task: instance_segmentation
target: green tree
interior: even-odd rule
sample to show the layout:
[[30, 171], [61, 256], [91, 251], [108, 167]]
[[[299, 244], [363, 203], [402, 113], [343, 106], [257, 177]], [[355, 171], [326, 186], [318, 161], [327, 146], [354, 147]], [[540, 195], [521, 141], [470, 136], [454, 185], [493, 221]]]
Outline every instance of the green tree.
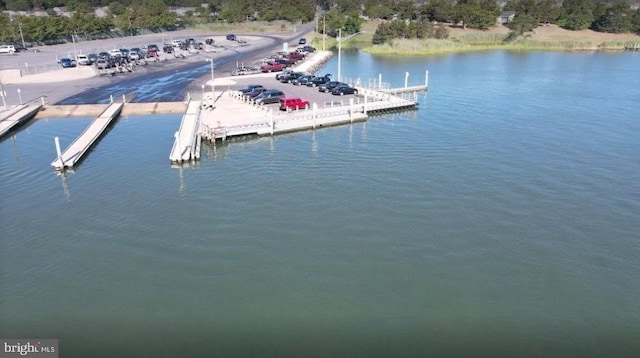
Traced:
[[537, 4], [538, 17], [538, 21], [542, 23], [553, 23], [557, 20], [560, 15], [561, 9], [558, 5], [555, 0], [544, 0]]
[[522, 35], [525, 32], [531, 31], [536, 27], [538, 23], [534, 17], [528, 14], [520, 13], [515, 16], [514, 20], [507, 24], [506, 26], [518, 35]]
[[640, 8], [635, 11], [635, 12], [632, 19], [632, 31], [638, 34], [640, 34]]
[[562, 27], [571, 30], [581, 30], [589, 28], [594, 20], [592, 12], [593, 8], [591, 0], [563, 0], [561, 20], [560, 18], [559, 23]]
[[433, 0], [420, 7], [420, 18], [424, 20], [442, 22], [448, 22], [452, 21], [453, 13], [453, 7], [449, 1], [443, 0]]
[[617, 33], [632, 32], [632, 15], [629, 3], [625, 1], [621, 1], [617, 3], [607, 7], [603, 14], [596, 18], [591, 28], [596, 31]]

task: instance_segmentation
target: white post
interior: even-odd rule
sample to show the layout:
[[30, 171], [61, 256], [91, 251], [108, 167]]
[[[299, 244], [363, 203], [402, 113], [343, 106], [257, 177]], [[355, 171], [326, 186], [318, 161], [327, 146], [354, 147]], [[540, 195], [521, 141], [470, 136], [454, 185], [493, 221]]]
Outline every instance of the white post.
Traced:
[[408, 86], [408, 82], [409, 72], [405, 72], [405, 83], [404, 87], [407, 88]]
[[382, 86], [382, 75], [383, 74], [379, 73], [378, 80], [378, 90], [381, 90]]
[[341, 29], [339, 29], [338, 42], [338, 81], [341, 81], [341, 40]]
[[314, 102], [312, 107], [313, 115], [313, 127], [315, 130], [316, 124], [317, 111], [318, 107], [317, 104]]
[[7, 109], [6, 98], [6, 93], [2, 84], [1, 79], [0, 81], [0, 95], [2, 98], [3, 104], [3, 108]]
[[46, 105], [45, 98], [44, 96], [41, 96], [41, 105], [44, 107]]
[[56, 136], [54, 139], [58, 159], [60, 162], [62, 167], [64, 167], [64, 163], [63, 161], [61, 149], [59, 139], [60, 138]]
[[366, 116], [367, 112], [367, 99], [368, 97], [365, 93], [364, 98], [363, 112]]
[[274, 133], [275, 124], [273, 110], [272, 108], [270, 111], [270, 123], [271, 135], [275, 134]]
[[205, 94], [205, 85], [203, 84], [201, 85], [202, 91], [202, 99], [204, 102]]
[[114, 101], [113, 95], [111, 93], [110, 98], [110, 103], [113, 103]]
[[22, 105], [23, 103], [21, 95], [21, 88], [20, 90], [18, 87], [17, 92], [19, 99], [19, 104]]
[[349, 113], [350, 121], [353, 122], [353, 108], [354, 100], [355, 99], [351, 98], [349, 100]]
[[123, 103], [124, 105], [126, 102], [126, 98], [125, 94], [122, 95]]
[[427, 69], [425, 72], [425, 88], [429, 87], [428, 86], [428, 78], [429, 72]]

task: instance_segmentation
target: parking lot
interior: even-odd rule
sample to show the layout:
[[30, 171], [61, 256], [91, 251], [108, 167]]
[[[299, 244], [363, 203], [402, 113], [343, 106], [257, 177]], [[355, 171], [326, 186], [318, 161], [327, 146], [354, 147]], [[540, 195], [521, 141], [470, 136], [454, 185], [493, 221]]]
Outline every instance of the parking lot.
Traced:
[[[347, 104], [350, 98], [358, 99], [358, 95], [345, 95], [341, 96], [320, 92], [317, 87], [310, 87], [298, 85], [294, 85], [289, 83], [282, 83], [275, 78], [276, 73], [270, 73], [243, 77], [244, 76], [233, 77], [235, 84], [225, 86], [230, 90], [239, 90], [249, 85], [261, 85], [268, 89], [275, 89], [284, 92], [285, 97], [299, 97], [312, 103], [316, 103], [319, 108], [329, 107], [333, 105], [339, 105], [340, 103]], [[266, 104], [264, 105], [276, 109], [278, 108], [278, 104]], [[316, 75], [326, 75], [323, 71]]]

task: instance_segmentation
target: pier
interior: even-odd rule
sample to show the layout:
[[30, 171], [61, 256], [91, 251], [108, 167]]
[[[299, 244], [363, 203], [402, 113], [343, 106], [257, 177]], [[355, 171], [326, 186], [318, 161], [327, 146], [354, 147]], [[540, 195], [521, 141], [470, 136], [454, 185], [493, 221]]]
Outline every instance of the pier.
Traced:
[[7, 110], [0, 113], [0, 138], [18, 126], [25, 123], [34, 117], [42, 107], [42, 104], [38, 103], [31, 103], [29, 104], [23, 104]]
[[51, 164], [56, 170], [63, 170], [69, 168], [73, 168], [83, 157], [111, 123], [121, 113], [124, 103], [112, 103], [82, 132], [80, 136], [75, 139], [67, 148], [64, 152], [60, 152], [59, 141], [57, 137], [55, 139], [58, 156]]
[[200, 101], [189, 101], [186, 112], [182, 118], [179, 130], [174, 134], [175, 140], [169, 156], [172, 163], [181, 163], [199, 159], [200, 155], [200, 144], [201, 138], [198, 131], [200, 126]]

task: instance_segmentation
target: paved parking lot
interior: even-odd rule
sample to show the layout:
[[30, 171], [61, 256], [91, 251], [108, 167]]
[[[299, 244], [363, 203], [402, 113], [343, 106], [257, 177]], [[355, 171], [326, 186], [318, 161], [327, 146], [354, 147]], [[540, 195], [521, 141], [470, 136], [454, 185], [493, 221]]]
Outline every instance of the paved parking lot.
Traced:
[[[341, 96], [320, 92], [317, 87], [298, 86], [287, 83], [282, 83], [275, 79], [275, 73], [268, 73], [259, 75], [231, 77], [231, 80], [237, 83], [223, 86], [232, 90], [238, 90], [252, 84], [259, 84], [268, 89], [276, 89], [284, 92], [286, 97], [298, 97], [307, 100], [311, 103], [317, 103], [319, 108], [328, 107], [332, 105], [338, 105], [342, 102], [347, 105], [350, 98], [355, 98], [359, 96], [355, 95], [347, 95]], [[277, 108], [278, 104], [267, 104], [266, 106]], [[317, 75], [323, 75], [326, 73], [321, 71]], [[221, 90], [217, 84], [216, 90]]]

